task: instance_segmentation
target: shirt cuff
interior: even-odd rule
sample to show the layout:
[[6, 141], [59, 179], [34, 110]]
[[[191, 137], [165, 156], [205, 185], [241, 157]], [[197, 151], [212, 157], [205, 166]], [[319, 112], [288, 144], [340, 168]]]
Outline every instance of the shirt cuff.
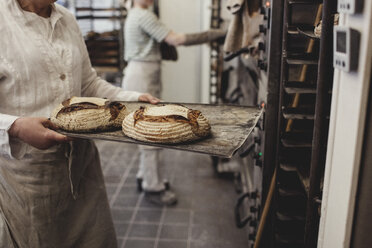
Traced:
[[14, 159], [11, 153], [11, 150], [9, 142], [9, 136], [8, 131], [16, 119], [20, 118], [17, 116], [8, 115], [4, 114], [0, 114], [0, 156], [2, 156], [9, 159]]

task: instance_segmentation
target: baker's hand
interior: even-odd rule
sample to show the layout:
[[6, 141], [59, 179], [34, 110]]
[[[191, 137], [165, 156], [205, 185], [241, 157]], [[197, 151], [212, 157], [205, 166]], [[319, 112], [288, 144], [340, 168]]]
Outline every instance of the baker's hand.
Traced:
[[160, 102], [160, 99], [157, 98], [151, 95], [151, 94], [146, 93], [141, 95], [140, 95], [138, 99], [138, 101], [144, 102], [148, 102], [152, 104], [156, 104]]
[[22, 117], [17, 119], [12, 125], [8, 132], [10, 136], [19, 138], [26, 143], [36, 148], [44, 150], [49, 148], [59, 143], [67, 142], [73, 140], [66, 136], [53, 131], [58, 129], [51, 121], [45, 118], [29, 117]]

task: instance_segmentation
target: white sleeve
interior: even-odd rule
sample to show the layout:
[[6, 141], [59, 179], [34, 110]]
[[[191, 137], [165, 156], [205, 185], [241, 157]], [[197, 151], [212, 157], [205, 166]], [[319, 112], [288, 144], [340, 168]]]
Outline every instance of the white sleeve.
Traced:
[[11, 149], [9, 143], [9, 136], [8, 131], [14, 122], [14, 121], [20, 117], [16, 116], [8, 115], [4, 114], [0, 114], [0, 156], [2, 156], [8, 158], [13, 159], [12, 155], [11, 154]]
[[89, 57], [85, 61], [83, 66], [84, 68], [83, 74], [82, 89], [82, 96], [86, 96], [107, 98], [111, 100], [133, 101], [137, 101], [141, 93], [132, 91], [124, 91], [121, 87], [116, 87], [97, 76], [96, 71], [91, 67]]
[[114, 86], [101, 78], [97, 74], [95, 70], [91, 65], [91, 63], [87, 49], [81, 35], [80, 40], [82, 48], [82, 58], [83, 56], [82, 64], [83, 62], [82, 69], [82, 96], [91, 97], [98, 97], [107, 98], [111, 100], [134, 101], [138, 101], [139, 96], [143, 93], [131, 91], [126, 91], [119, 87]]

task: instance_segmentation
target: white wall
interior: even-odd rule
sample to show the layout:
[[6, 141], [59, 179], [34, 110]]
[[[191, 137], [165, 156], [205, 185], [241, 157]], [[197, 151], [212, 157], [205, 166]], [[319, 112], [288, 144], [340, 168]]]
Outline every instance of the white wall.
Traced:
[[[162, 97], [165, 101], [180, 102], [208, 102], [209, 86], [209, 49], [207, 45], [202, 46], [182, 47], [177, 47], [179, 58], [177, 62], [163, 62], [162, 71], [163, 93]], [[197, 32], [208, 29], [210, 16], [208, 6], [210, 6], [210, 0], [160, 0], [160, 20], [173, 30], [177, 32], [190, 33]]]

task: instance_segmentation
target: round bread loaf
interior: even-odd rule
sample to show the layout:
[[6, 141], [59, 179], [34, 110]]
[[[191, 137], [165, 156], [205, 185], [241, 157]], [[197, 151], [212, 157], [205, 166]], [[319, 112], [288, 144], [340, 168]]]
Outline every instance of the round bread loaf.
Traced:
[[102, 98], [86, 97], [73, 97], [66, 100], [55, 109], [52, 114], [51, 121], [60, 128], [67, 131], [80, 132], [105, 131], [117, 129], [120, 129], [123, 121], [127, 113], [125, 105], [119, 102], [110, 101]]
[[164, 143], [173, 144], [197, 140], [209, 135], [211, 128], [206, 118], [202, 115], [200, 111], [189, 109], [183, 106], [177, 105], [167, 105], [161, 106], [142, 107], [138, 110], [126, 116], [123, 122], [123, 130], [124, 134], [134, 139], [147, 142], [158, 143]]

